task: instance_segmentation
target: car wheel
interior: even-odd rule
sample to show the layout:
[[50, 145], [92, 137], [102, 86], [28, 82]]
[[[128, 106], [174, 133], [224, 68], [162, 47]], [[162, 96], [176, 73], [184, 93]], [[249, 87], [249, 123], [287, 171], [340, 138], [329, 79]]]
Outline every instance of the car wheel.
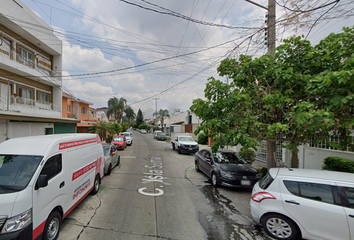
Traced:
[[219, 180], [216, 174], [213, 172], [211, 177], [211, 181], [212, 185], [216, 187], [219, 186]]
[[178, 146], [178, 154], [181, 154], [180, 148]]
[[269, 214], [265, 216], [264, 216], [261, 221], [263, 227], [267, 233], [267, 234], [276, 239], [289, 240], [301, 239], [301, 236], [300, 231], [298, 227], [295, 222], [288, 218], [282, 215], [278, 214]]
[[46, 222], [43, 234], [43, 239], [46, 240], [54, 240], [58, 238], [59, 233], [61, 226], [61, 222], [62, 218], [59, 212], [55, 211], [53, 211], [48, 218]]
[[111, 173], [112, 167], [111, 163], [108, 168], [107, 175], [110, 175]]
[[120, 156], [118, 157], [117, 166], [120, 166]]
[[175, 146], [176, 145], [172, 144], [172, 149], [175, 150]]
[[98, 193], [100, 186], [100, 180], [99, 175], [97, 175], [94, 182], [94, 186], [91, 192], [92, 195], [94, 195]]
[[195, 170], [198, 172], [200, 172], [199, 166], [199, 162], [197, 161], [195, 161]]

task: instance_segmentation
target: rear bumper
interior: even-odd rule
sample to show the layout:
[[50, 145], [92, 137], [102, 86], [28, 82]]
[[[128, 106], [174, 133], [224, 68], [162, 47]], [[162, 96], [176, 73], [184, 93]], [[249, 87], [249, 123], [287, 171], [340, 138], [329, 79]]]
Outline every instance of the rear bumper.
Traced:
[[250, 179], [240, 180], [242, 179], [233, 180], [221, 177], [220, 178], [220, 185], [231, 187], [246, 188], [253, 188], [254, 184], [259, 181], [257, 180], [259, 179]]

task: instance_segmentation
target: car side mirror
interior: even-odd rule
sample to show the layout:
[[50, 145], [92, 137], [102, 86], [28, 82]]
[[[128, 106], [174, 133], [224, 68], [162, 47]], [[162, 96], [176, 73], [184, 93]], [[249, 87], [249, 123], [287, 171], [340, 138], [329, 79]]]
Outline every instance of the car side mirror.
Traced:
[[37, 189], [45, 187], [48, 185], [48, 178], [47, 174], [41, 174], [37, 180], [35, 188], [35, 190], [39, 190]]
[[115, 155], [117, 153], [113, 152], [112, 151], [112, 155]]

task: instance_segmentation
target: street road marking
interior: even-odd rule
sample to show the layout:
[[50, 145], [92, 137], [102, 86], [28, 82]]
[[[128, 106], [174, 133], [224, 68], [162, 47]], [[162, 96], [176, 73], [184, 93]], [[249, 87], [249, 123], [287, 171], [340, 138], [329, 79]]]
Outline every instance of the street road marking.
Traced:
[[[145, 168], [150, 169], [147, 173], [142, 173], [145, 175], [142, 181], [143, 184], [150, 183], [154, 183], [156, 182], [162, 184], [169, 185], [171, 185], [163, 180], [168, 179], [168, 177], [164, 177], [163, 175], [163, 171], [162, 162], [160, 157], [152, 157], [150, 160], [150, 164], [144, 166]], [[147, 196], [160, 196], [164, 194], [164, 192], [161, 188], [164, 186], [160, 184], [160, 188], [156, 188], [154, 187], [150, 190], [146, 187], [139, 188], [138, 191], [141, 194]]]

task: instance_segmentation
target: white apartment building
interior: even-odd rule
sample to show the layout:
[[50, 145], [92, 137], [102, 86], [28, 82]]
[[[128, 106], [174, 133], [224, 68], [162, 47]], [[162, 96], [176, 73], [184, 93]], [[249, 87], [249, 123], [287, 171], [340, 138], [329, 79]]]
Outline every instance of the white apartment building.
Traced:
[[76, 125], [78, 119], [72, 119], [62, 118], [62, 92], [61, 88], [62, 84], [61, 74], [62, 68], [62, 43], [60, 39], [54, 35], [53, 29], [19, 0], [8, 0], [1, 2], [0, 15], [0, 142], [10, 138], [32, 135], [52, 134], [67, 124]]

